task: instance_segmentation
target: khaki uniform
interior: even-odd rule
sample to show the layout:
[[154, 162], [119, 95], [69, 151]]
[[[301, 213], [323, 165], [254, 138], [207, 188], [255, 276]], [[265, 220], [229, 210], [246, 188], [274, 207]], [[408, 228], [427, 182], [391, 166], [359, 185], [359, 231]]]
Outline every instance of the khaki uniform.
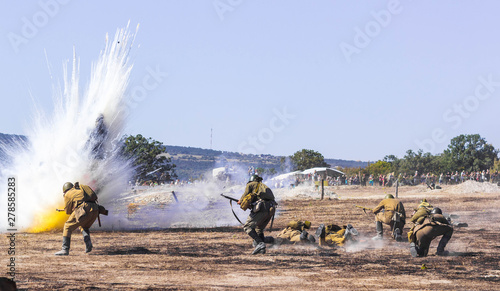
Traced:
[[80, 188], [73, 188], [69, 190], [64, 194], [65, 212], [70, 215], [64, 226], [63, 233], [63, 237], [71, 237], [72, 232], [80, 226], [84, 229], [90, 228], [99, 215], [98, 206], [95, 201], [96, 195], [90, 187], [85, 185], [80, 185]]
[[325, 233], [325, 242], [330, 245], [334, 245], [343, 246], [346, 241], [346, 239], [344, 236], [346, 230], [345, 227], [341, 227], [335, 224], [331, 224], [326, 226]]
[[404, 207], [402, 203], [398, 199], [392, 198], [388, 198], [390, 199], [385, 199], [380, 202], [378, 206], [373, 209], [373, 213], [376, 215], [375, 218], [377, 222], [381, 222], [391, 226], [391, 230], [398, 228], [402, 231], [405, 224], [406, 215]]
[[240, 201], [242, 201], [245, 196], [249, 195], [256, 194], [252, 201], [252, 206], [250, 215], [248, 217], [246, 222], [243, 227], [245, 232], [248, 234], [253, 230], [260, 236], [263, 238], [263, 232], [268, 223], [269, 223], [275, 212], [276, 206], [275, 198], [271, 189], [261, 182], [254, 181], [247, 183], [245, 191], [243, 195], [241, 196]]
[[305, 228], [304, 226], [304, 222], [295, 220], [290, 222], [289, 223], [285, 229], [281, 231], [282, 232], [277, 235], [277, 237], [282, 239], [286, 242], [294, 243], [301, 242], [300, 235], [301, 237], [302, 230], [303, 232]]
[[433, 207], [429, 204], [430, 203], [424, 202], [419, 205], [417, 210], [413, 216], [412, 215], [411, 222], [415, 224], [412, 227], [408, 232], [408, 240], [410, 243], [414, 242], [414, 238], [413, 234], [416, 226], [422, 224], [425, 218], [426, 217], [431, 214], [430, 213]]
[[438, 236], [442, 235], [451, 238], [453, 231], [452, 227], [444, 216], [440, 214], [431, 214], [423, 219], [422, 224], [415, 226], [413, 237], [413, 240], [417, 246], [427, 254], [431, 241]]

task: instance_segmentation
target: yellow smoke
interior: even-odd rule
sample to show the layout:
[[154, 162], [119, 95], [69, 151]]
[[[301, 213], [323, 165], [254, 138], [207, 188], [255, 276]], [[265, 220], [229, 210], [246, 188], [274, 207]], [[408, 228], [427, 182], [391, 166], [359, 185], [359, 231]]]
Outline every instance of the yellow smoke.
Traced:
[[51, 211], [47, 211], [35, 215], [33, 225], [32, 227], [28, 229], [28, 232], [33, 233], [37, 233], [51, 231], [58, 231], [63, 229], [64, 224], [67, 220], [68, 216], [64, 211], [60, 212], [53, 210]]

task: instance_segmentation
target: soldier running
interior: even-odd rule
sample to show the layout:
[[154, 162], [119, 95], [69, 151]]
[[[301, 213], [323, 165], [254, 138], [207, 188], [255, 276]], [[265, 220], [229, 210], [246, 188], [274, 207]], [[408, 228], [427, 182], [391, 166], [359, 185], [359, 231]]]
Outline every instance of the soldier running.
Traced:
[[423, 257], [427, 256], [431, 241], [438, 236], [443, 235], [438, 245], [436, 255], [441, 256], [447, 256], [449, 252], [444, 250], [453, 233], [453, 228], [448, 221], [442, 214], [441, 209], [436, 207], [432, 209], [429, 215], [425, 216], [421, 224], [417, 225], [413, 232], [410, 245], [410, 252], [413, 257]]
[[402, 203], [391, 194], [387, 194], [377, 207], [372, 210], [375, 215], [377, 236], [373, 237], [373, 239], [383, 239], [383, 224], [389, 225], [391, 229], [392, 233], [392, 237], [398, 242], [402, 241], [402, 231], [405, 224], [406, 215], [404, 207]]
[[265, 228], [274, 215], [277, 204], [275, 198], [271, 189], [262, 182], [262, 178], [257, 175], [252, 175], [247, 183], [245, 191], [237, 203], [240, 205], [243, 210], [250, 208], [251, 212], [247, 219], [247, 220], [243, 227], [244, 231], [253, 239], [256, 246], [252, 253], [253, 255], [261, 253], [265, 255], [266, 249], [264, 231]]
[[89, 253], [93, 247], [91, 242], [89, 229], [98, 217], [99, 213], [99, 208], [96, 202], [97, 200], [97, 196], [93, 190], [88, 186], [79, 184], [78, 182], [74, 184], [68, 182], [63, 185], [63, 194], [65, 205], [64, 211], [65, 209], [66, 214], [70, 215], [64, 226], [63, 233], [63, 240], [62, 249], [54, 255], [68, 255], [69, 253], [72, 232], [81, 226], [83, 237], [86, 247], [85, 253]]

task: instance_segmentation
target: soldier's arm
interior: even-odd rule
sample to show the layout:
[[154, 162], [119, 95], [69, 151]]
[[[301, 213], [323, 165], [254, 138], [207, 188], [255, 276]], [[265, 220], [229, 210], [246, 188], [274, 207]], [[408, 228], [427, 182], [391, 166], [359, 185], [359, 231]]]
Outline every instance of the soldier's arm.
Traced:
[[237, 203], [238, 204], [240, 204], [244, 197], [252, 192], [251, 182], [250, 184], [249, 182], [246, 186], [244, 194], [243, 194]]
[[384, 209], [384, 204], [382, 200], [377, 207], [373, 208], [372, 212], [375, 214], [377, 214], [383, 207]]
[[67, 192], [64, 196], [64, 200], [65, 206], [64, 211], [65, 209], [66, 214], [70, 215], [73, 211], [73, 199], [67, 195], [65, 195], [69, 193]]

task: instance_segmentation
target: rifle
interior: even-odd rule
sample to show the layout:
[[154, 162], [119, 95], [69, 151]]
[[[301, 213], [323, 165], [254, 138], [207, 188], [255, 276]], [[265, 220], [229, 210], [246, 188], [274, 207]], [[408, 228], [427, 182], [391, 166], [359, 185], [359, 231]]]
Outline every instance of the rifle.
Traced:
[[374, 209], [370, 208], [364, 207], [365, 206], [353, 205], [358, 208], [362, 208], [365, 214], [367, 214], [366, 210], [368, 210], [372, 211]]
[[231, 201], [238, 202], [239, 200], [229, 196], [227, 196], [221, 193], [220, 195], [225, 198], [229, 199]]
[[63, 209], [58, 209], [56, 208], [57, 213], [58, 212], [61, 212], [65, 210]]
[[232, 197], [228, 196], [225, 195], [221, 193], [220, 195], [225, 198], [229, 200], [231, 207], [232, 212], [235, 217], [238, 221], [239, 223], [243, 225], [243, 224], [240, 219], [239, 219], [234, 211], [232, 204], [233, 201], [236, 202], [240, 201]]

